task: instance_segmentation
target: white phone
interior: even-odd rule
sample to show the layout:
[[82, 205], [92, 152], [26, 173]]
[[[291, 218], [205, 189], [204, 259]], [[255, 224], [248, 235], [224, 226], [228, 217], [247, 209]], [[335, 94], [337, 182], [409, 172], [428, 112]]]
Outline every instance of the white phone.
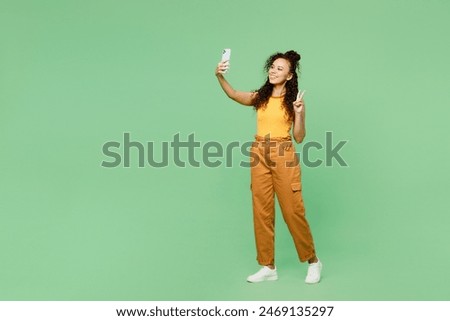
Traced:
[[231, 57], [231, 49], [227, 48], [228, 49], [223, 49], [222, 56], [221, 62], [225, 61], [229, 61]]
[[300, 91], [302, 90], [299, 90], [297, 96], [296, 101], [298, 101], [302, 99], [304, 94], [306, 91], [307, 90]]
[[225, 73], [228, 72], [229, 61], [231, 56], [231, 49], [227, 48], [228, 49], [223, 49], [221, 61], [224, 62], [224, 61], [228, 61], [227, 63], [227, 67], [225, 71]]

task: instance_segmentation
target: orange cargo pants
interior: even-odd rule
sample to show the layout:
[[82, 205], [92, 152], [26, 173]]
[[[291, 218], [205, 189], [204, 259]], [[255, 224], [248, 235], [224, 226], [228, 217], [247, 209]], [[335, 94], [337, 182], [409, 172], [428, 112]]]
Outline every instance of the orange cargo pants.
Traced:
[[315, 257], [315, 248], [310, 228], [305, 216], [305, 210], [302, 196], [301, 177], [299, 159], [295, 152], [295, 147], [290, 137], [262, 137], [256, 135], [251, 148], [251, 183], [253, 210], [254, 228], [258, 263], [263, 266], [274, 264], [274, 243], [275, 209], [274, 195], [276, 194], [283, 216], [294, 242], [301, 263]]

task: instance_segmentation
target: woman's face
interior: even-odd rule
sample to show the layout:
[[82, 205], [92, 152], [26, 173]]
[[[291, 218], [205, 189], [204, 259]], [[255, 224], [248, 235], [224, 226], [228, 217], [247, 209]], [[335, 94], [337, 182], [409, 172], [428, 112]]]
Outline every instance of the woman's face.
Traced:
[[290, 73], [290, 65], [289, 61], [283, 58], [277, 58], [273, 63], [269, 69], [268, 74], [269, 82], [274, 85], [280, 84], [284, 84], [284, 83], [292, 78], [292, 73]]

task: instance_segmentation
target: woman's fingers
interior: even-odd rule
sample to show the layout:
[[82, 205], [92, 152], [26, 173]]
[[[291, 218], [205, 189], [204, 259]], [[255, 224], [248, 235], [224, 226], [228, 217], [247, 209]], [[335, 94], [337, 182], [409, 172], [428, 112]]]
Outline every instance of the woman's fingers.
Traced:
[[229, 69], [229, 65], [230, 66], [228, 61], [226, 61], [222, 63], [222, 68], [225, 72], [226, 71]]
[[301, 105], [300, 107], [295, 107], [294, 110], [296, 113], [301, 114], [303, 110], [303, 107], [305, 106]]
[[227, 61], [222, 61], [224, 62], [219, 62], [218, 67], [221, 68], [228, 68], [229, 66], [229, 62]]
[[227, 72], [229, 68], [229, 61], [221, 61], [223, 62], [219, 62], [217, 66], [217, 72], [222, 74]]
[[302, 98], [301, 100], [297, 100], [293, 102], [294, 109], [296, 113], [302, 113], [304, 108], [304, 102]]
[[299, 90], [297, 94], [296, 101], [301, 101], [303, 98], [303, 96], [306, 91], [305, 90], [301, 91], [303, 90]]

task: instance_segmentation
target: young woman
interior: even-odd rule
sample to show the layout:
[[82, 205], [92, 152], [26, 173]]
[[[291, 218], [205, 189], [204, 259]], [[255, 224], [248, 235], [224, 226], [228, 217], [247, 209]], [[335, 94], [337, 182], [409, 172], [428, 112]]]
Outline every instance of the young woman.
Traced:
[[292, 135], [297, 143], [301, 143], [305, 136], [305, 105], [303, 99], [296, 100], [298, 89], [297, 72], [299, 64], [300, 56], [296, 51], [289, 51], [285, 53], [277, 53], [269, 57], [265, 65], [265, 69], [268, 74], [266, 81], [259, 90], [252, 92], [244, 92], [233, 89], [224, 76], [229, 67], [229, 61], [223, 61], [218, 64], [215, 73], [220, 85], [228, 97], [245, 106], [254, 106], [257, 113], [257, 132], [251, 148], [251, 154], [253, 159], [251, 167], [251, 182], [254, 228], [258, 263], [262, 266], [260, 270], [247, 278], [247, 282], [258, 282], [278, 279], [274, 258], [274, 225], [275, 219], [274, 194], [276, 194], [282, 211], [283, 217], [293, 238], [298, 255], [301, 262], [309, 261], [309, 265], [305, 282], [311, 284], [320, 282], [322, 264], [316, 255], [313, 239], [309, 225], [305, 217], [305, 210], [302, 197], [301, 178], [300, 166], [290, 134], [292, 127]]

